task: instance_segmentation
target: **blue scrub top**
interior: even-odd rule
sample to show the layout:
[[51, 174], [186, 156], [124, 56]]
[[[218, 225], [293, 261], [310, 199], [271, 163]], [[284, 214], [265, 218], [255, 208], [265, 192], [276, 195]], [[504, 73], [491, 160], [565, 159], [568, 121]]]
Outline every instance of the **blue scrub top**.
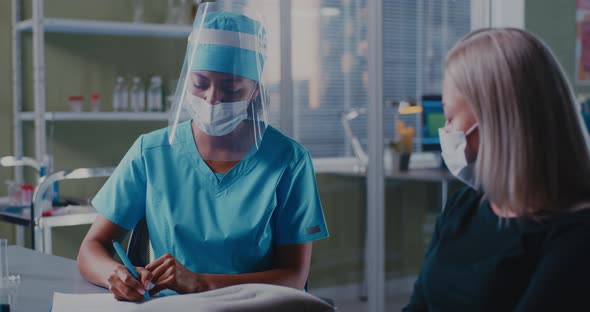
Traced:
[[201, 158], [194, 141], [190, 121], [179, 125], [177, 138], [171, 146], [168, 142], [168, 128], [162, 129], [140, 136], [127, 153], [111, 176], [92, 201], [93, 206], [110, 221], [128, 230], [132, 229], [142, 217], [146, 218], [156, 258], [169, 253], [194, 273], [228, 274], [257, 272], [272, 269], [274, 246], [281, 245], [299, 244], [327, 237], [328, 233], [318, 193], [311, 157], [301, 145], [269, 126], [266, 130], [259, 148], [252, 156], [244, 159], [224, 175], [216, 175]]

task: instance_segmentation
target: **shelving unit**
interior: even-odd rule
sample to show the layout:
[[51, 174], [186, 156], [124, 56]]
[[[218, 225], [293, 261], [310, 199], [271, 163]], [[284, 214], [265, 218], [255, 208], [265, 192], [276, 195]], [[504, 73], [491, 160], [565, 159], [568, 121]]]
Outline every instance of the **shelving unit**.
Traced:
[[[66, 19], [52, 18], [46, 18], [42, 20], [43, 31], [47, 33], [61, 33], [84, 34], [107, 35], [132, 36], [166, 37], [173, 38], [186, 38], [192, 29], [190, 26], [144, 23], [136, 23], [111, 21], [89, 20]], [[16, 24], [16, 29], [21, 32], [29, 32], [33, 31], [34, 20], [30, 19], [21, 21]]]
[[[19, 158], [23, 157], [23, 123], [28, 122], [34, 122], [35, 151], [34, 158], [41, 163], [47, 155], [46, 139], [46, 121], [54, 122], [81, 121], [166, 121], [168, 117], [166, 112], [159, 113], [149, 112], [142, 113], [128, 112], [46, 112], [45, 78], [45, 33], [79, 34], [121, 36], [171, 38], [186, 39], [192, 30], [192, 26], [123, 22], [114, 21], [49, 18], [44, 18], [44, 0], [32, 0], [32, 19], [21, 20], [21, 0], [12, 0], [12, 35], [13, 105], [13, 156]], [[22, 35], [27, 32], [32, 33], [33, 63], [33, 84], [34, 110], [26, 112], [22, 110], [22, 92], [23, 88], [22, 73], [22, 50], [21, 45]], [[14, 171], [14, 179], [19, 183], [24, 182], [22, 166], [15, 166]], [[24, 230], [23, 226], [17, 226], [17, 244], [22, 245], [24, 241]], [[43, 237], [36, 237], [37, 241], [42, 241]]]
[[[45, 112], [45, 117], [43, 118], [47, 121], [166, 121], [168, 118], [168, 112], [144, 112], [140, 113], [132, 112]], [[21, 121], [35, 121], [35, 114], [32, 112], [23, 112], [21, 115]]]
[[[191, 26], [110, 21], [51, 18], [44, 18], [44, 0], [32, 0], [33, 8], [33, 15], [31, 19], [20, 20], [21, 12], [21, 0], [12, 0], [13, 44], [13, 63], [14, 99], [13, 103], [14, 119], [14, 156], [22, 157], [22, 128], [23, 122], [35, 121], [35, 159], [43, 160], [46, 153], [46, 136], [45, 129], [46, 121], [164, 121], [168, 119], [166, 113], [101, 112], [46, 112], [45, 83], [45, 64], [44, 57], [45, 53], [44, 40], [45, 33], [59, 33], [145, 37], [176, 38], [183, 39], [187, 38], [191, 31]], [[33, 32], [33, 84], [35, 108], [33, 112], [23, 112], [22, 108], [21, 37], [23, 32]], [[19, 182], [23, 180], [22, 173], [22, 168], [18, 167], [15, 170], [15, 179]]]

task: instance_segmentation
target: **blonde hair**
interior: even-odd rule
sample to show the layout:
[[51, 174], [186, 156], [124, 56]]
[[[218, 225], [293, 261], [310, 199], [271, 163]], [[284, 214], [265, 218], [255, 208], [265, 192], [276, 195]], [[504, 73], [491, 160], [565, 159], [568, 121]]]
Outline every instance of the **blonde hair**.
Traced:
[[467, 101], [472, 110], [479, 125], [479, 144], [476, 168], [477, 183], [484, 191], [486, 199], [520, 216], [536, 216], [568, 210], [577, 204], [590, 199], [590, 157], [588, 149], [588, 133], [582, 125], [580, 113], [571, 89], [559, 64], [548, 47], [540, 40], [528, 32], [517, 29], [504, 28], [500, 29], [484, 29], [472, 32], [463, 37], [448, 53], [445, 64], [445, 77]]

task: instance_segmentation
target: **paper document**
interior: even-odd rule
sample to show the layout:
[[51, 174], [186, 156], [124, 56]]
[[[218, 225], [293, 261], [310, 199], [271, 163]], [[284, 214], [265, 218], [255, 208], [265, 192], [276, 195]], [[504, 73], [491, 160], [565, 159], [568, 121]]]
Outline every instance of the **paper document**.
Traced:
[[72, 294], [54, 293], [53, 306], [52, 312], [80, 312], [113, 311], [129, 312], [144, 311], [197, 311], [220, 312], [239, 312], [255, 311], [259, 312], [272, 311], [292, 312], [299, 311], [315, 312], [334, 311], [333, 307], [313, 295], [295, 289], [279, 286], [263, 284], [243, 284], [201, 293], [193, 294], [159, 297], [140, 303], [134, 303], [117, 301], [112, 294]]
[[54, 294], [52, 312], [83, 311], [89, 312], [110, 311], [133, 311], [138, 304], [129, 302], [117, 301], [111, 293], [103, 294], [65, 294], [56, 292]]

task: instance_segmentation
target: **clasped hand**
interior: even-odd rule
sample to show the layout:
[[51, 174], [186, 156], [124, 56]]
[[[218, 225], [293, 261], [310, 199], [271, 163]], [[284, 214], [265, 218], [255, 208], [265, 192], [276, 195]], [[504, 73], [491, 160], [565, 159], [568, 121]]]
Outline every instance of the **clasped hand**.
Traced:
[[204, 291], [208, 289], [202, 275], [191, 271], [185, 267], [170, 254], [166, 254], [144, 267], [135, 267], [139, 275], [139, 280], [136, 280], [123, 265], [119, 265], [109, 276], [107, 280], [109, 289], [114, 295], [117, 300], [132, 301], [141, 301], [146, 290], [152, 295], [157, 293], [165, 289], [170, 289], [179, 293], [190, 293]]

